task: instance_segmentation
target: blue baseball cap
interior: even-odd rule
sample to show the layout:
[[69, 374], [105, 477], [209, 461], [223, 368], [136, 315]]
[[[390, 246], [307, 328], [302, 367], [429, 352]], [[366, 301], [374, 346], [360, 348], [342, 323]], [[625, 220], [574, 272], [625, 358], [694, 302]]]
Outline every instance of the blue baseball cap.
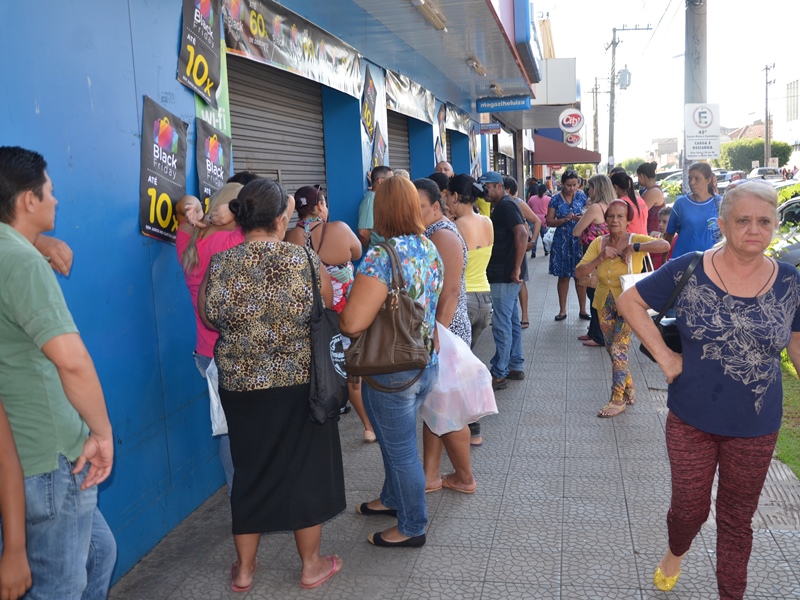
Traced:
[[489, 183], [503, 184], [503, 178], [501, 174], [497, 172], [493, 171], [488, 171], [480, 176], [479, 182], [484, 184]]

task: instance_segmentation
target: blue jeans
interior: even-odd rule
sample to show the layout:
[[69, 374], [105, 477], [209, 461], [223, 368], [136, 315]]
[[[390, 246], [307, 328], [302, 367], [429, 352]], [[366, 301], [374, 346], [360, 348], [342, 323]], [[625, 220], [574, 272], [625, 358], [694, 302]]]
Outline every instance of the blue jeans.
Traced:
[[505, 378], [511, 370], [522, 371], [524, 367], [524, 360], [522, 353], [518, 297], [521, 285], [516, 283], [490, 283], [493, 312], [492, 321], [492, 331], [496, 347], [496, 351], [490, 362], [490, 373], [496, 378]]
[[[228, 489], [228, 497], [230, 497], [232, 487], [234, 470], [230, 447], [230, 442], [228, 434], [219, 436], [219, 454], [225, 477]], [[194, 352], [193, 354], [196, 365], [201, 375], [205, 378], [207, 369], [212, 359], [212, 358]]]
[[32, 574], [33, 586], [25, 596], [25, 600], [105, 600], [108, 594], [112, 573], [116, 560], [116, 542], [105, 520], [97, 507], [97, 486], [84, 491], [79, 489], [88, 472], [89, 464], [77, 475], [70, 473], [75, 466], [60, 455], [56, 471], [25, 478], [27, 555]]
[[[402, 535], [412, 537], [424, 534], [427, 523], [425, 492], [425, 477], [417, 446], [417, 413], [438, 378], [438, 364], [426, 368], [418, 381], [408, 389], [397, 393], [378, 392], [362, 380], [362, 393], [364, 405], [380, 446], [385, 472], [385, 479], [380, 498], [383, 505], [398, 511], [398, 529]], [[397, 373], [373, 376], [376, 381], [385, 386], [395, 386], [407, 382], [415, 376], [416, 370]]]

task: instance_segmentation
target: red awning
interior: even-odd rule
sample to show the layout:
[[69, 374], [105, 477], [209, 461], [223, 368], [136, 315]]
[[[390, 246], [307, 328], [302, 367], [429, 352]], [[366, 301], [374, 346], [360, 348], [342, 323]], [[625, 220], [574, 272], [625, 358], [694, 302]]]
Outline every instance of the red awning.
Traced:
[[596, 152], [591, 151], [576, 147], [571, 147], [564, 143], [556, 141], [546, 137], [534, 134], [534, 165], [549, 165], [578, 164], [582, 163], [593, 164], [598, 164], [602, 162], [601, 154]]

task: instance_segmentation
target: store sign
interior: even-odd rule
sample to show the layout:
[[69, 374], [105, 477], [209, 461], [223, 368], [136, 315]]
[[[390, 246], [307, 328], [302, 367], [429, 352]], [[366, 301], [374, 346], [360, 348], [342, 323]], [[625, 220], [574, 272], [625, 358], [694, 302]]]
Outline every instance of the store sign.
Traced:
[[145, 96], [143, 114], [141, 163], [140, 174], [140, 227], [143, 234], [160, 240], [174, 243], [178, 224], [174, 209], [175, 204], [186, 192], [186, 158], [188, 125], [149, 98]]
[[511, 133], [501, 130], [498, 135], [497, 141], [498, 152], [506, 156], [513, 158], [515, 157], [514, 146], [514, 137]]
[[179, 82], [191, 89], [213, 108], [217, 108], [216, 95], [220, 85], [220, 37], [219, 32], [220, 0], [183, 0], [183, 18], [182, 37], [177, 76]]
[[567, 133], [575, 133], [579, 131], [583, 128], [585, 122], [585, 118], [580, 110], [573, 108], [563, 110], [559, 117], [559, 126], [561, 130]]
[[448, 102], [446, 106], [446, 129], [449, 129], [457, 131], [465, 135], [469, 135], [471, 120], [469, 114], [458, 107]]
[[572, 147], [576, 147], [580, 144], [582, 140], [582, 136], [578, 133], [570, 133], [565, 136], [564, 143]]
[[685, 137], [685, 159], [690, 160], [698, 160], [720, 158], [720, 129], [719, 104], [691, 103], [685, 105], [685, 121], [684, 125]]
[[490, 97], [476, 99], [476, 111], [479, 113], [514, 111], [528, 110], [531, 106], [531, 98], [528, 96], [509, 96], [505, 97], [499, 98]]
[[361, 97], [363, 82], [361, 75], [361, 56], [355, 49], [307, 20], [272, 0], [223, 0], [222, 8], [224, 20], [225, 41], [229, 52], [297, 74], [348, 94], [357, 98]]
[[433, 94], [407, 77], [387, 69], [385, 79], [387, 108], [410, 117], [432, 124], [434, 120], [435, 98]]
[[199, 184], [200, 198], [206, 213], [208, 209], [210, 197], [216, 192], [223, 187], [230, 173], [231, 159], [231, 139], [218, 129], [198, 118], [196, 122], [196, 162]]
[[482, 135], [490, 135], [499, 133], [501, 130], [501, 124], [498, 122], [492, 122], [490, 123], [481, 123], [479, 133]]

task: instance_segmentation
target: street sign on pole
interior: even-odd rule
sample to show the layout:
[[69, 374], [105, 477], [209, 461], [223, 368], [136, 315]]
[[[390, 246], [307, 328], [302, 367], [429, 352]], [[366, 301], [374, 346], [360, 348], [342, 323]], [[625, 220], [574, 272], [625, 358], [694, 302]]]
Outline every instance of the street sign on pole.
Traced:
[[697, 103], [686, 103], [685, 108], [685, 157], [688, 161], [719, 158], [720, 153], [720, 129], [719, 104]]

